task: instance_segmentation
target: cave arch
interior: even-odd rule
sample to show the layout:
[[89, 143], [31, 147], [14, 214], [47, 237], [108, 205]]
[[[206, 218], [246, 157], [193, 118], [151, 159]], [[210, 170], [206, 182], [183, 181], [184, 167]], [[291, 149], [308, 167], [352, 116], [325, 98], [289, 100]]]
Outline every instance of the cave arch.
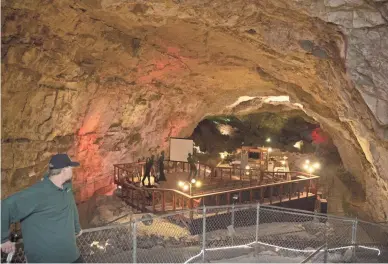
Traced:
[[[303, 107], [307, 115], [317, 120], [332, 137], [348, 170], [361, 179], [365, 179], [366, 203], [361, 209], [372, 219], [385, 220], [388, 214], [388, 124], [386, 86], [388, 66], [378, 58], [386, 58], [384, 51], [388, 50], [388, 43], [381, 41], [388, 36], [386, 3], [366, 2], [359, 6], [348, 3], [336, 8], [331, 0], [316, 6], [309, 0], [295, 2], [282, 0], [270, 1], [176, 1], [137, 3], [99, 1], [44, 1], [8, 1], [2, 4], [3, 15], [2, 24], [2, 168], [3, 197], [25, 187], [40, 179], [51, 153], [68, 152], [83, 164], [75, 179], [77, 183], [84, 183], [99, 176], [111, 173], [113, 163], [127, 162], [148, 154], [150, 150], [166, 149], [169, 136], [188, 136], [204, 116], [232, 110], [226, 106], [232, 105], [242, 96], [256, 97], [275, 96], [289, 96], [291, 102]], [[373, 16], [372, 20], [364, 21], [356, 17], [348, 18], [347, 14], [354, 11]]]

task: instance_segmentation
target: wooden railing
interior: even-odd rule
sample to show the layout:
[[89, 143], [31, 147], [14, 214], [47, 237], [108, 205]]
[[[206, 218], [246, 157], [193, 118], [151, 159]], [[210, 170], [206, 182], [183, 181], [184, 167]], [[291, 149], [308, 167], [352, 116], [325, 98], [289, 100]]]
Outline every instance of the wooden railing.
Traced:
[[[145, 162], [134, 162], [136, 163], [114, 164], [114, 180], [115, 184], [118, 184], [122, 178], [129, 178], [133, 182], [140, 182], [142, 177], [144, 174], [144, 170]], [[167, 173], [174, 172], [190, 172], [191, 170], [189, 162], [184, 162], [165, 160], [164, 162], [164, 166]], [[197, 178], [205, 179], [213, 175], [213, 169], [210, 165], [199, 163], [197, 163]], [[155, 169], [154, 166], [151, 170], [151, 175], [155, 175]]]
[[235, 167], [216, 167], [212, 170], [214, 170], [214, 174], [213, 179], [228, 179], [232, 180], [233, 177], [237, 177], [241, 180], [251, 181], [253, 180], [258, 181], [262, 183], [269, 179], [287, 180], [291, 179], [292, 172], [283, 172], [281, 171], [273, 172], [261, 170], [260, 168], [253, 168], [247, 169]]
[[[257, 182], [264, 184], [275, 181], [285, 180], [289, 180], [292, 178], [293, 172], [272, 172], [260, 170], [259, 168], [252, 168], [248, 169], [233, 167], [214, 167], [214, 168], [207, 164], [197, 163], [197, 179], [207, 180], [211, 182], [215, 181], [232, 180], [237, 178], [242, 181]], [[144, 170], [145, 162], [134, 162], [136, 163], [116, 164], [114, 166], [114, 181], [117, 185], [121, 180], [121, 178], [125, 178], [130, 179], [131, 182], [140, 182], [144, 174]], [[164, 162], [164, 166], [167, 173], [174, 172], [190, 172], [191, 170], [190, 164], [187, 162], [172, 161], [166, 160]], [[155, 168], [153, 167], [151, 171], [151, 175], [155, 175]]]
[[[280, 203], [294, 199], [308, 198], [310, 193], [317, 194], [319, 176], [316, 176], [299, 172], [292, 172], [292, 173], [305, 176], [307, 178], [279, 182], [275, 183], [250, 186], [220, 191], [214, 191], [206, 193], [190, 195], [174, 189], [152, 188], [142, 188], [137, 186], [132, 182], [125, 180], [119, 183], [122, 188], [122, 197], [131, 205], [143, 211], [151, 211], [155, 213], [162, 212], [179, 210], [188, 208], [190, 209], [203, 204], [207, 205], [211, 202], [218, 206], [223, 202], [226, 204], [232, 204], [232, 194], [237, 194], [238, 198], [237, 203], [251, 202], [258, 201], [263, 203], [266, 198], [269, 204], [273, 204], [276, 198]], [[248, 199], [246, 197], [248, 193]]]

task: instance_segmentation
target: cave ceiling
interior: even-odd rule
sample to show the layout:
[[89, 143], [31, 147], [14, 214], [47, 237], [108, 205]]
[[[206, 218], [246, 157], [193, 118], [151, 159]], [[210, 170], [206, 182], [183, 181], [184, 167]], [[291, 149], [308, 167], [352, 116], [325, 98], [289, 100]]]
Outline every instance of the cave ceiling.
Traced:
[[[127, 162], [155, 151], [167, 148], [169, 136], [188, 136], [205, 116], [221, 114], [256, 111], [261, 104], [254, 100], [271, 96], [289, 96], [289, 106], [300, 109], [316, 121], [331, 135], [345, 165], [366, 188], [366, 203], [362, 207], [371, 217], [381, 219], [388, 216], [387, 166], [388, 162], [388, 25], [388, 1], [306, 0], [297, 1], [275, 0], [204, 0], [122, 1], [118, 0], [42, 1], [15, 0], [2, 2], [2, 170], [3, 196], [25, 187], [36, 181], [44, 170], [50, 155], [57, 152], [68, 152], [83, 164], [76, 174], [75, 183], [86, 182], [90, 179], [111, 173], [113, 163]], [[230, 106], [243, 96], [254, 98], [249, 107]], [[377, 205], [377, 210], [370, 209], [372, 204]]]

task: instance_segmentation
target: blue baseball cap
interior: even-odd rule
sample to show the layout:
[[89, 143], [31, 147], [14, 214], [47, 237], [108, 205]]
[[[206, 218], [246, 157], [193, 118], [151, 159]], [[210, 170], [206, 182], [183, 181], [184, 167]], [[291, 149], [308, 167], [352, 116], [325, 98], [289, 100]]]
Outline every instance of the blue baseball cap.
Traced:
[[80, 165], [80, 164], [81, 163], [72, 161], [68, 155], [66, 154], [57, 154], [51, 157], [53, 158], [50, 159], [49, 166], [50, 169], [61, 169], [67, 167], [76, 167]]

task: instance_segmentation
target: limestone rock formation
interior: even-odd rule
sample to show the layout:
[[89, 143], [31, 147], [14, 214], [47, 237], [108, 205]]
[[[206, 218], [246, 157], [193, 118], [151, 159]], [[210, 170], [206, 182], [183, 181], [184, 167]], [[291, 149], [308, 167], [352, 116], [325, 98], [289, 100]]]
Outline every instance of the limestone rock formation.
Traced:
[[272, 96], [289, 96], [289, 106], [303, 109], [307, 115], [315, 119], [331, 135], [345, 165], [365, 189], [365, 195], [361, 193], [356, 206], [368, 217], [381, 220], [388, 217], [388, 33], [388, 2], [375, 0], [262, 0], [164, 0], [138, 1], [110, 0], [34, 0], [2, 1], [2, 195], [6, 196], [31, 184], [40, 178], [51, 153], [68, 152], [83, 165], [76, 173], [75, 184], [83, 184], [112, 173], [112, 163], [129, 162], [152, 151], [168, 148], [168, 136], [188, 136], [204, 116], [233, 112], [237, 106], [229, 107], [241, 97], [254, 99]]

